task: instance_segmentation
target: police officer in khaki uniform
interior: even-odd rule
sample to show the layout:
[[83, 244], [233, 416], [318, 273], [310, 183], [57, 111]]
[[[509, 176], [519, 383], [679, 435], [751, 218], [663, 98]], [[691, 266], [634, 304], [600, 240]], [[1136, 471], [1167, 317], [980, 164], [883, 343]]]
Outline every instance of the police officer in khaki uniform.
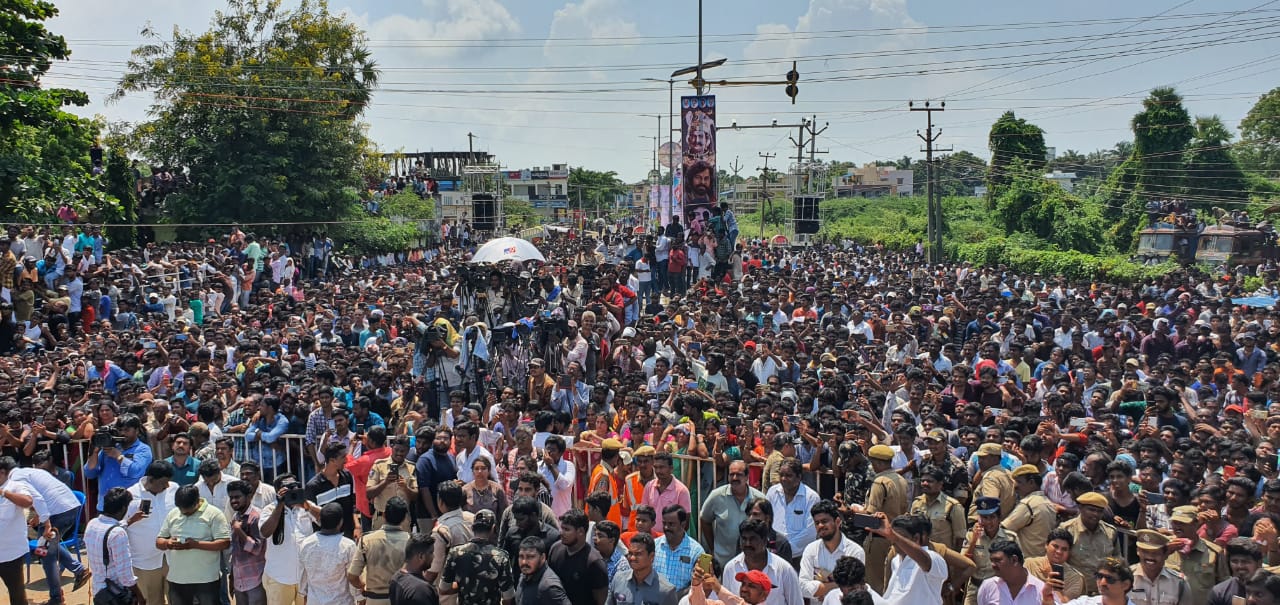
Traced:
[[403, 522], [409, 517], [409, 506], [406, 500], [398, 496], [391, 496], [382, 509], [384, 526], [363, 536], [357, 546], [357, 552], [348, 566], [347, 573], [349, 582], [361, 591], [362, 600], [368, 605], [389, 605], [391, 580], [404, 564], [406, 547], [410, 540], [410, 534], [402, 529]]
[[[891, 467], [895, 452], [889, 447], [884, 445], [877, 445], [870, 448], [867, 455], [875, 475], [864, 506], [858, 508], [856, 504], [846, 503], [857, 512], [871, 514], [882, 512], [891, 519], [906, 513], [908, 506], [908, 488], [906, 480]], [[879, 593], [883, 593], [887, 580], [888, 552], [891, 544], [884, 538], [871, 533], [864, 544], [867, 564], [866, 583]]]
[[941, 468], [931, 465], [925, 467], [920, 474], [922, 494], [911, 503], [910, 512], [928, 517], [932, 523], [931, 542], [941, 543], [952, 549], [961, 549], [966, 532], [966, 524], [964, 506], [943, 491], [945, 478]]
[[1198, 516], [1198, 507], [1188, 505], [1174, 508], [1170, 516], [1170, 524], [1174, 535], [1182, 545], [1169, 556], [1166, 566], [1180, 573], [1189, 585], [1193, 603], [1206, 603], [1214, 585], [1230, 577], [1229, 558], [1221, 547], [1200, 537], [1198, 531], [1202, 523]]
[[994, 497], [1000, 501], [1000, 512], [1002, 517], [1007, 516], [1012, 510], [1017, 501], [1013, 479], [1008, 471], [1001, 466], [1002, 448], [998, 443], [984, 443], [978, 448], [977, 457], [979, 472], [975, 477], [977, 485], [974, 491], [974, 499], [970, 506], [968, 518], [971, 523], [978, 519], [976, 504], [979, 499], [986, 497]]
[[1097, 595], [1097, 585], [1093, 576], [1101, 562], [1106, 558], [1119, 556], [1119, 550], [1116, 541], [1116, 529], [1101, 520], [1108, 506], [1106, 498], [1097, 492], [1088, 492], [1076, 498], [1077, 505], [1079, 512], [1078, 516], [1059, 525], [1070, 532], [1074, 540], [1069, 563], [1084, 574], [1086, 595]]
[[1042, 475], [1039, 468], [1033, 465], [1022, 465], [1012, 472], [1017, 495], [1020, 499], [1012, 511], [1001, 524], [1004, 528], [1017, 536], [1017, 542], [1027, 558], [1038, 557], [1045, 555], [1045, 545], [1049, 532], [1057, 526], [1057, 514], [1056, 505], [1041, 492]]
[[996, 576], [990, 561], [988, 549], [993, 542], [1002, 540], [1015, 541], [1015, 535], [1001, 527], [1001, 504], [999, 499], [994, 497], [980, 497], [975, 502], [978, 520], [967, 538], [961, 554], [975, 562], [976, 569], [966, 588], [964, 605], [976, 605], [977, 589], [984, 580]]
[[1168, 557], [1167, 549], [1170, 541], [1168, 537], [1153, 530], [1144, 530], [1137, 531], [1136, 542], [1140, 562], [1130, 567], [1134, 574], [1134, 583], [1128, 599], [1135, 605], [1192, 605], [1193, 601], [1190, 588], [1180, 572], [1167, 568], [1165, 564]]

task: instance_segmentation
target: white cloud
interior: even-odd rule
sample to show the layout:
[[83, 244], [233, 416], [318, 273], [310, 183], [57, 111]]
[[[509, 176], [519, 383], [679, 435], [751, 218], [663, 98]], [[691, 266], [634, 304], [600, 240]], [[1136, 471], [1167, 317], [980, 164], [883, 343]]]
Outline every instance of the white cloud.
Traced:
[[[423, 43], [438, 39], [480, 42], [502, 38], [521, 31], [520, 24], [499, 0], [422, 0], [424, 11], [420, 16], [398, 13], [367, 23], [367, 32], [370, 39], [376, 41], [406, 41], [408, 54], [435, 59], [458, 56], [464, 53], [473, 56], [482, 49], [473, 44], [447, 45]], [[398, 47], [392, 50], [403, 51], [407, 48]]]

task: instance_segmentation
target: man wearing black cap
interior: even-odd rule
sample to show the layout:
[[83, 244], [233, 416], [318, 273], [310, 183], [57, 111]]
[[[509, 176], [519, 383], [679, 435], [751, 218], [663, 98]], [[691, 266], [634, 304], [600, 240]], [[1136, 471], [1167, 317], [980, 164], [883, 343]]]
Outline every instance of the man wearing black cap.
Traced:
[[995, 572], [990, 560], [989, 546], [995, 542], [1004, 540], [1016, 542], [1016, 536], [1000, 526], [1002, 520], [1000, 499], [995, 497], [980, 497], [975, 500], [974, 507], [979, 519], [968, 536], [962, 554], [972, 560], [977, 567], [966, 589], [965, 605], [972, 605], [976, 603], [977, 589], [984, 580], [995, 576]]

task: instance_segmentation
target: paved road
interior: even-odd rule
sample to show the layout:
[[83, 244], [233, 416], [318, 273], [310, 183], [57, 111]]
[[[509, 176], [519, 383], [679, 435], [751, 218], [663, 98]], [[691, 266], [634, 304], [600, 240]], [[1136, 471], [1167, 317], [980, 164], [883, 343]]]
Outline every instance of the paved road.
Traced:
[[[39, 565], [31, 565], [30, 570], [30, 581], [27, 585], [27, 599], [29, 603], [38, 605], [49, 600], [43, 571]], [[72, 574], [64, 572], [61, 581], [64, 591], [64, 597], [66, 605], [89, 605], [91, 601], [90, 588], [88, 584], [75, 593], [69, 592], [74, 584], [74, 578]], [[0, 582], [0, 603], [8, 603], [12, 602], [3, 584]]]

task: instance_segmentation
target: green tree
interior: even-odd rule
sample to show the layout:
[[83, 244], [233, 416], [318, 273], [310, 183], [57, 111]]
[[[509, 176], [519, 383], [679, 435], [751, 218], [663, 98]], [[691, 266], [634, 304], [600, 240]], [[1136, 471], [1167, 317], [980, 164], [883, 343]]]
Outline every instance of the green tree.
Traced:
[[1100, 250], [1104, 228], [1100, 207], [1074, 196], [1058, 185], [1044, 178], [1042, 168], [1021, 160], [1015, 160], [1008, 168], [1009, 183], [1005, 186], [996, 201], [995, 214], [1008, 234], [1021, 233], [1034, 236], [1061, 249], [1095, 253]]
[[541, 218], [530, 202], [516, 198], [508, 197], [503, 202], [503, 213], [506, 225], [517, 229], [530, 227], [541, 223]]
[[136, 228], [132, 225], [138, 222], [138, 197], [130, 161], [122, 148], [114, 147], [106, 152], [104, 171], [104, 185], [107, 194], [119, 202], [110, 215], [103, 217], [109, 222], [125, 226], [109, 227], [106, 234], [113, 247], [129, 247], [135, 245], [137, 237]]
[[1246, 170], [1260, 172], [1274, 178], [1280, 169], [1280, 87], [1276, 87], [1260, 97], [1240, 124], [1241, 140], [1235, 149], [1237, 156]]
[[580, 202], [583, 210], [593, 214], [607, 213], [614, 208], [615, 196], [627, 193], [628, 189], [625, 183], [618, 178], [617, 173], [613, 171], [603, 172], [580, 168], [571, 168], [569, 176], [569, 193], [571, 206]]
[[987, 171], [988, 199], [988, 207], [994, 207], [996, 200], [1012, 180], [1012, 176], [1008, 172], [1008, 167], [1016, 160], [1023, 161], [1023, 169], [1032, 171], [1043, 170], [1046, 160], [1047, 151], [1043, 129], [1021, 118], [1017, 118], [1013, 111], [1007, 111], [992, 125], [989, 135], [989, 149], [993, 155]]
[[90, 148], [98, 131], [97, 124], [62, 110], [67, 105], [83, 106], [88, 103], [88, 95], [78, 90], [41, 88], [41, 80], [56, 61], [67, 59], [70, 54], [64, 38], [49, 31], [43, 23], [59, 14], [52, 2], [37, 0], [6, 0], [0, 3], [0, 51], [4, 64], [0, 69], [0, 200], [5, 205], [0, 215], [8, 219], [23, 220], [51, 216], [58, 205], [70, 201], [85, 216], [111, 203], [91, 173]]
[[[1249, 186], [1246, 176], [1226, 146], [1233, 136], [1218, 116], [1197, 117], [1195, 121], [1195, 135], [1185, 153], [1184, 164], [1186, 177], [1183, 189], [1184, 195], [1196, 205], [1203, 208], [1216, 204], [1218, 200], [1240, 202], [1247, 201]], [[1213, 202], [1194, 202], [1213, 197]]]
[[1108, 216], [1113, 222], [1112, 232], [1118, 249], [1127, 250], [1132, 246], [1135, 233], [1145, 225], [1145, 206], [1149, 200], [1178, 197], [1182, 193], [1184, 152], [1195, 135], [1195, 129], [1179, 95], [1170, 87], [1155, 88], [1142, 103], [1142, 111], [1135, 115], [1131, 123], [1134, 135], [1131, 153], [1110, 175], [1100, 191]]
[[[189, 167], [191, 185], [166, 199], [166, 214], [176, 221], [204, 223], [241, 222], [286, 223], [335, 220], [354, 215], [369, 146], [359, 118], [370, 100], [378, 75], [362, 30], [330, 10], [324, 0], [302, 0], [294, 9], [283, 8], [281, 0], [228, 0], [228, 9], [216, 13], [208, 30], [202, 33], [175, 31], [169, 41], [152, 31], [143, 31], [149, 42], [134, 50], [127, 70], [112, 98], [117, 99], [130, 92], [149, 92], [154, 95], [153, 120], [138, 126], [134, 133], [144, 156], [154, 164]], [[284, 226], [282, 232], [308, 231], [307, 226]]]
[[[954, 153], [941, 155], [938, 159], [938, 172], [937, 179], [940, 195], [947, 196], [973, 196], [975, 187], [985, 183], [986, 163], [982, 159], [970, 152], [962, 150]], [[924, 174], [920, 174], [920, 178], [915, 179], [918, 184], [924, 181]]]

